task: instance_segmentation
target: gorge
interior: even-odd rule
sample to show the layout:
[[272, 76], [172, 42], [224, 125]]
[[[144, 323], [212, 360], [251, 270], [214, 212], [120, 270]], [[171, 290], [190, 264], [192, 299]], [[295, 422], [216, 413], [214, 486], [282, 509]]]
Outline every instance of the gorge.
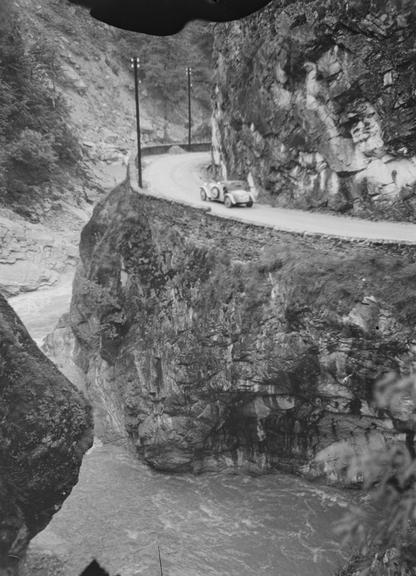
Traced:
[[[266, 576], [273, 565], [296, 574], [333, 574], [344, 560], [332, 530], [351, 497], [336, 490], [310, 485], [275, 471], [273, 475], [259, 475], [276, 468], [343, 483], [342, 439], [354, 450], [385, 449], [385, 439], [398, 435], [388, 418], [376, 414], [368, 389], [382, 371], [412, 362], [411, 329], [404, 321], [413, 302], [408, 280], [412, 275], [413, 246], [373, 246], [336, 239], [303, 237], [238, 222], [227, 222], [227, 243], [223, 238], [224, 221], [210, 212], [150, 194], [139, 194], [133, 178], [121, 184], [95, 208], [91, 221], [83, 231], [81, 245], [82, 264], [78, 270], [70, 315], [47, 340], [44, 348], [61, 366], [62, 355], [75, 351], [74, 358], [85, 374], [87, 393], [95, 408], [96, 447], [85, 457], [79, 484], [46, 530], [34, 540], [28, 559], [29, 574], [52, 575], [59, 568], [64, 575], [80, 572], [93, 554], [115, 573], [131, 574], [155, 570], [156, 542], [160, 542], [171, 574], [194, 573], [202, 568], [217, 574], [249, 574], [254, 570]], [[199, 366], [217, 370], [210, 391], [189, 384], [196, 352]], [[251, 370], [276, 379], [249, 387]], [[45, 333], [36, 317], [28, 316], [29, 325], [40, 341]], [[15, 297], [23, 319], [33, 295]], [[229, 361], [229, 352], [240, 355], [243, 368], [239, 373]], [[165, 474], [150, 471], [137, 461], [137, 455]], [[72, 324], [76, 338], [75, 347], [67, 321]], [[284, 371], [272, 372], [284, 358]], [[133, 321], [127, 326], [121, 321], [127, 314]], [[307, 436], [299, 426], [313, 426]], [[224, 389], [224, 381], [232, 383], [235, 389]], [[178, 335], [172, 329], [178, 321], [181, 317]], [[200, 353], [209, 344], [210, 357]], [[372, 362], [373, 353], [379, 353], [377, 365]], [[170, 223], [170, 233], [166, 235], [166, 217]], [[44, 312], [49, 308], [45, 289]], [[239, 344], [229, 338], [238, 334]]]
[[[415, 183], [413, 75], [415, 8], [408, 0], [273, 2], [261, 12], [244, 20], [215, 27], [212, 153], [185, 153], [177, 144], [186, 134], [184, 83], [175, 76], [188, 54], [193, 53], [195, 108], [194, 137], [207, 138], [211, 31], [196, 25], [179, 38], [159, 44], [154, 39], [130, 37], [84, 20], [80, 8], [49, 0], [37, 8], [28, 0], [15, 0], [23, 16], [13, 35], [2, 34], [0, 45], [0, 95], [9, 95], [0, 111], [0, 138], [5, 150], [0, 155], [0, 290], [21, 318], [0, 300], [0, 438], [0, 575], [69, 576], [80, 573], [94, 555], [111, 573], [132, 576], [156, 572], [159, 543], [170, 575], [334, 575], [349, 556], [333, 526], [351, 503], [365, 505], [366, 497], [354, 489], [367, 480], [364, 463], [369, 455], [387, 455], [392, 446], [412, 446], [416, 430], [414, 398], [402, 392], [394, 406], [382, 407], [374, 399], [375, 384], [388, 375], [412, 376], [416, 359], [415, 309], [416, 241], [413, 194]], [[147, 71], [142, 81], [143, 142], [167, 143], [164, 156], [144, 158], [144, 190], [137, 188], [134, 140], [131, 79], [123, 50], [144, 53]], [[248, 179], [259, 202], [249, 209], [202, 203], [197, 192], [202, 180], [221, 175]], [[37, 105], [49, 122], [28, 115], [30, 128], [14, 123], [11, 93], [19, 83], [31, 107], [29, 78], [45, 101]], [[37, 38], [53, 29], [59, 74], [47, 50], [49, 68], [31, 69]], [[51, 137], [48, 125], [56, 116], [58, 100], [66, 101], [58, 131]], [[59, 141], [64, 135], [78, 152], [68, 164]], [[21, 67], [7, 61], [12, 40], [19, 48]], [[26, 174], [21, 150], [37, 151]], [[39, 174], [38, 163], [47, 171], [35, 185], [28, 177]], [[26, 561], [17, 566], [31, 540]]]
[[[250, 574], [254, 571], [265, 576], [276, 566], [284, 573], [288, 571], [304, 576], [331, 575], [344, 561], [346, 553], [341, 552], [333, 527], [348, 504], [350, 496], [338, 490], [310, 485], [300, 479], [280, 474], [264, 475], [229, 474], [225, 471], [202, 474], [163, 474], [153, 471], [138, 461], [123, 430], [108, 426], [106, 413], [114, 409], [107, 396], [108, 387], [102, 389], [101, 400], [96, 396], [99, 392], [91, 378], [88, 384], [89, 394], [96, 407], [96, 439], [94, 447], [84, 458], [79, 482], [47, 528], [31, 544], [24, 575], [46, 576], [79, 574], [94, 555], [113, 574], [131, 575], [157, 572], [157, 542], [161, 547], [165, 571], [173, 575], [192, 575], [204, 572], [225, 575]], [[60, 306], [60, 292], [50, 288], [36, 293], [27, 293], [11, 300], [40, 343], [53, 324], [53, 317], [49, 328], [45, 326], [52, 305]], [[60, 365], [64, 356], [73, 349], [68, 330], [68, 321], [63, 320], [47, 339], [43, 349]], [[38, 314], [33, 315], [31, 304], [34, 300]], [[118, 415], [113, 413], [112, 424]]]

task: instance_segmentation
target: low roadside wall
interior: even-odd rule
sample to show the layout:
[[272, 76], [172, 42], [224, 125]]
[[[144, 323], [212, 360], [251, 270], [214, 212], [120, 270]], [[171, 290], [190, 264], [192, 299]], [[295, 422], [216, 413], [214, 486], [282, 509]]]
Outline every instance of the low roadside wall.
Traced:
[[[227, 227], [230, 235], [233, 228], [237, 230], [236, 237], [240, 239], [251, 237], [254, 244], [259, 245], [258, 237], [265, 238], [266, 242], [260, 241], [260, 245], [264, 247], [276, 241], [287, 240], [291, 238], [303, 238], [305, 242], [323, 242], [323, 246], [338, 246], [345, 243], [366, 246], [383, 246], [383, 251], [388, 245], [390, 252], [415, 256], [415, 245], [411, 242], [376, 239], [354, 238], [316, 232], [287, 231], [280, 229], [279, 225], [252, 222], [239, 219], [235, 212], [229, 215], [221, 216], [211, 213], [211, 206], [201, 203], [200, 207], [182, 200], [178, 201], [159, 196], [156, 190], [149, 191], [138, 186], [137, 169], [135, 165], [135, 157], [131, 155], [128, 170], [128, 178], [131, 188], [143, 196], [144, 204], [154, 207], [156, 213], [164, 213], [167, 221], [174, 219], [184, 220], [184, 226], [190, 229], [188, 224], [198, 222], [201, 216], [205, 225], [223, 227], [225, 219], [228, 220]], [[149, 155], [165, 154], [173, 144], [152, 146], [146, 148], [152, 150]], [[199, 143], [199, 151], [205, 151], [210, 149], [210, 143]], [[220, 235], [219, 229], [215, 232]], [[152, 152], [155, 148], [158, 152]]]
[[141, 148], [142, 156], [149, 156], [163, 154], [169, 152], [170, 148], [174, 147], [178, 147], [182, 148], [185, 152], [209, 152], [211, 149], [211, 141], [205, 142], [195, 142], [190, 145], [186, 143], [178, 143], [160, 144], [145, 146]]

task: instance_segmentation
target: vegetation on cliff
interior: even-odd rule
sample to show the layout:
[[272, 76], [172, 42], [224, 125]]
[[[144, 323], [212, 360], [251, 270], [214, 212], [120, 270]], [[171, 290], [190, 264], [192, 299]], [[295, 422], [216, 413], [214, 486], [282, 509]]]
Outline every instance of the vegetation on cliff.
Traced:
[[39, 38], [36, 42], [29, 46], [24, 42], [20, 19], [16, 8], [11, 0], [6, 0], [0, 8], [0, 203], [4, 206], [17, 206], [21, 211], [42, 198], [36, 196], [58, 182], [64, 171], [71, 170], [80, 156], [78, 143], [69, 123], [69, 114], [63, 98], [57, 93], [55, 83], [60, 71], [52, 48], [47, 39]]
[[[77, 6], [69, 6], [64, 2], [46, 8], [52, 26], [61, 34], [79, 44], [79, 48], [95, 59], [97, 50], [103, 54], [109, 70], [115, 71], [122, 83], [122, 73], [130, 70], [130, 57], [135, 56], [140, 57], [142, 82], [142, 113], [146, 113], [146, 109], [152, 110], [152, 105], [157, 104], [158, 111], [162, 113], [168, 123], [178, 122], [181, 117], [185, 121], [187, 111], [185, 106], [186, 88], [186, 80], [185, 67], [192, 66], [194, 75], [193, 98], [195, 107], [204, 117], [204, 123], [208, 121], [211, 111], [211, 103], [210, 98], [212, 69], [213, 26], [209, 23], [193, 22], [188, 25], [177, 35], [162, 37], [129, 32], [105, 25], [91, 18], [85, 10]], [[100, 79], [91, 78], [92, 83]]]
[[353, 546], [355, 553], [348, 565], [337, 574], [337, 576], [415, 576], [416, 569], [416, 467], [414, 439], [415, 433], [416, 380], [413, 375], [400, 379], [394, 374], [388, 374], [374, 386], [374, 400], [380, 408], [387, 411], [393, 418], [399, 415], [402, 420], [406, 420], [407, 433], [406, 444], [394, 443], [382, 451], [365, 450], [359, 457], [350, 453], [347, 473], [355, 477], [358, 471], [363, 480], [363, 487], [367, 493], [365, 500], [360, 506], [354, 505], [339, 523], [338, 530], [344, 537], [344, 541]]
[[54, 202], [58, 208], [62, 198], [74, 204], [86, 195], [82, 188], [97, 189], [95, 174], [97, 162], [110, 162], [133, 146], [135, 133], [133, 80], [129, 57], [140, 56], [144, 75], [141, 89], [143, 141], [177, 140], [185, 137], [187, 112], [185, 66], [193, 67], [193, 89], [194, 137], [209, 137], [212, 30], [209, 24], [193, 23], [176, 37], [159, 38], [120, 31], [95, 21], [81, 8], [52, 0], [45, 0], [40, 7], [26, 0], [4, 0], [0, 8], [0, 206], [12, 207], [26, 217], [38, 219], [37, 208], [45, 199], [49, 207]]
[[[193, 74], [193, 85], [192, 98], [209, 114], [211, 109], [211, 102], [212, 62], [211, 58], [213, 39], [213, 33], [212, 26], [200, 23], [193, 23], [185, 28], [180, 35], [164, 37], [155, 37], [118, 31], [119, 54], [138, 54], [143, 62], [143, 80], [151, 96], [161, 102], [165, 118], [168, 120], [172, 109], [182, 105], [185, 101], [187, 93], [185, 66], [191, 66]], [[210, 133], [205, 130], [205, 138]]]

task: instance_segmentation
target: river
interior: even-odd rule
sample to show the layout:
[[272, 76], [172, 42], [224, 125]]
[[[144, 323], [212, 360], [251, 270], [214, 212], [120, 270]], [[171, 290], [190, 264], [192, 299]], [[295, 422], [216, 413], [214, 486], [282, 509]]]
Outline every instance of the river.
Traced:
[[[283, 474], [256, 476], [226, 474], [188, 475], [169, 475], [157, 473], [136, 460], [126, 447], [102, 445], [98, 440], [84, 459], [78, 484], [47, 528], [34, 539], [33, 546], [40, 547], [65, 559], [65, 576], [77, 576], [94, 556], [112, 573], [124, 576], [156, 576], [160, 574], [157, 549], [160, 545], [165, 576], [332, 576], [342, 563], [344, 555], [333, 529], [335, 523], [345, 511], [351, 496], [335, 489], [320, 487]], [[69, 278], [55, 288], [22, 295], [9, 300], [38, 343], [53, 327], [58, 317], [68, 309], [71, 282]]]

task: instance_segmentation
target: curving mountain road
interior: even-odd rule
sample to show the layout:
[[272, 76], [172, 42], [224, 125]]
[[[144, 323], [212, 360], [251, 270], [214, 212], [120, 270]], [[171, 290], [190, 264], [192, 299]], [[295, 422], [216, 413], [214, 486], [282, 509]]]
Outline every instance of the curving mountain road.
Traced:
[[255, 204], [252, 208], [236, 207], [229, 209], [218, 203], [206, 203], [200, 200], [199, 187], [203, 179], [201, 175], [203, 166], [209, 164], [210, 158], [209, 153], [186, 153], [173, 155], [168, 154], [146, 158], [144, 172], [144, 181], [147, 187], [146, 193], [171, 199], [200, 207], [209, 207], [213, 214], [226, 218], [262, 226], [269, 226], [282, 231], [332, 236], [347, 239], [354, 239], [416, 245], [416, 224], [400, 222], [382, 221], [378, 222], [330, 214], [274, 207], [263, 204]]
[[[321, 213], [279, 208], [261, 204], [256, 204], [251, 208], [244, 207], [228, 209], [222, 204], [204, 202], [200, 200], [199, 187], [202, 181], [201, 175], [203, 166], [209, 164], [210, 158], [209, 153], [185, 153], [176, 155], [167, 154], [145, 158], [144, 180], [146, 185], [146, 193], [171, 199], [198, 207], [210, 209], [212, 213], [221, 217], [273, 228], [284, 231], [332, 236], [348, 239], [358, 239], [416, 245], [416, 224], [392, 222], [376, 222]], [[25, 293], [10, 299], [10, 303], [25, 323], [33, 338], [40, 344], [46, 334], [50, 332], [60, 316], [68, 310], [72, 289], [72, 273], [53, 287], [35, 292]], [[55, 306], [49, 306], [52, 298]]]

